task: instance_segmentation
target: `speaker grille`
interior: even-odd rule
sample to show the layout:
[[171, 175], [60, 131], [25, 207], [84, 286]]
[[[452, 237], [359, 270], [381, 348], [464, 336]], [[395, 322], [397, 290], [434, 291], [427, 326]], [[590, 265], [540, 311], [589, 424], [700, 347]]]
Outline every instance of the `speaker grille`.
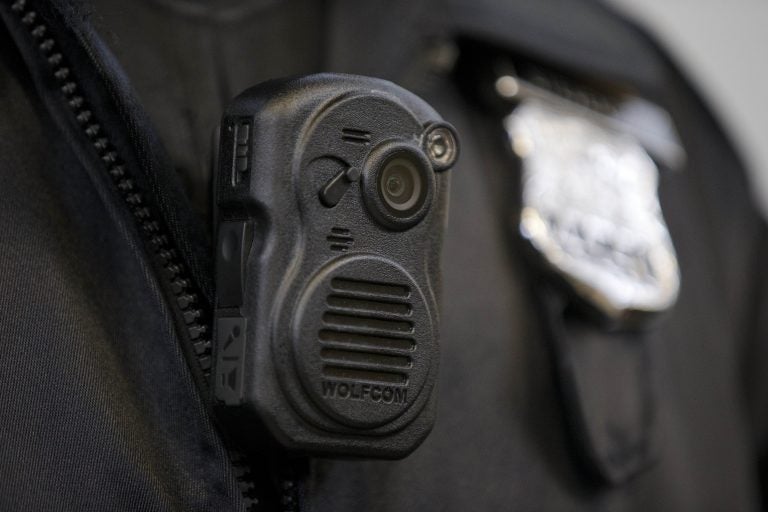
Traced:
[[318, 332], [318, 339], [321, 345], [320, 356], [323, 363], [322, 375], [331, 379], [347, 379], [379, 384], [404, 386], [408, 384], [409, 371], [413, 364], [411, 353], [417, 348], [414, 337], [415, 327], [412, 317], [411, 287], [400, 284], [359, 280], [336, 277], [331, 280], [331, 290], [326, 299], [326, 310], [322, 317], [323, 328]]
[[431, 395], [423, 392], [426, 384], [433, 382], [432, 363], [436, 360], [438, 340], [428, 301], [417, 283], [404, 268], [388, 260], [368, 254], [358, 254], [335, 259], [320, 269], [308, 283], [299, 300], [295, 302], [290, 344], [277, 344], [283, 348], [290, 348], [296, 365], [285, 365], [286, 369], [295, 368], [301, 381], [301, 388], [288, 387], [295, 381], [286, 380], [286, 389], [310, 396], [318, 408], [307, 408], [304, 412], [326, 428], [335, 429], [340, 427], [398, 429], [422, 408]]

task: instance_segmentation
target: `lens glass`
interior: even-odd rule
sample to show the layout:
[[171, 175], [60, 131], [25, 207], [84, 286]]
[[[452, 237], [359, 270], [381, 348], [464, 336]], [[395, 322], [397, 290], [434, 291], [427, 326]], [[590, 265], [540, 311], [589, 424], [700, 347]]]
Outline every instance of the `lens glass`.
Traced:
[[398, 156], [386, 162], [379, 175], [378, 184], [379, 193], [386, 205], [396, 213], [402, 215], [420, 207], [426, 193], [426, 186], [422, 173], [419, 169], [419, 164], [404, 156]]

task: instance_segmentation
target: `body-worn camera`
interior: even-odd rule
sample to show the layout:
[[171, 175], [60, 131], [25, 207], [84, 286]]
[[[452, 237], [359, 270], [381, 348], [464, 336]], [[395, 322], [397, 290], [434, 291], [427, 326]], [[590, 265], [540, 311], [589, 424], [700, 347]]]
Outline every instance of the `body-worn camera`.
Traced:
[[227, 108], [222, 121], [216, 191], [217, 222], [215, 351], [214, 390], [222, 417], [246, 443], [265, 427], [283, 447], [306, 453], [392, 458], [403, 457], [417, 447], [433, 426], [438, 352], [440, 252], [447, 209], [449, 170], [459, 154], [454, 130], [425, 101], [389, 82], [361, 77], [325, 74], [264, 83], [243, 93]]

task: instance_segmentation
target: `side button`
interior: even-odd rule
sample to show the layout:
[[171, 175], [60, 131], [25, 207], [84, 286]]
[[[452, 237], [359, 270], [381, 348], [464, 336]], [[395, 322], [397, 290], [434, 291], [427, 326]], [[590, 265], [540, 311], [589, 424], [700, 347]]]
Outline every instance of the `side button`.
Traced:
[[243, 394], [243, 363], [246, 333], [246, 320], [242, 318], [218, 318], [217, 323], [217, 356], [215, 378], [215, 394], [217, 399], [222, 401], [227, 405], [238, 405], [242, 402]]
[[217, 303], [218, 308], [240, 307], [243, 303], [243, 282], [245, 278], [245, 266], [250, 248], [249, 225], [246, 221], [228, 221], [220, 224], [219, 229], [217, 248], [217, 267], [216, 271]]

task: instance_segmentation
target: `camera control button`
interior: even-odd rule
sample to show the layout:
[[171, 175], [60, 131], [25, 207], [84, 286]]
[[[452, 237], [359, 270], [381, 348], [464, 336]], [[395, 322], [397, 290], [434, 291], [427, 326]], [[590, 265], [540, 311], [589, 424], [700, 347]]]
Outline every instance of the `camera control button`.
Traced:
[[350, 167], [346, 170], [345, 175], [346, 179], [351, 183], [359, 180], [361, 176], [361, 172], [360, 168], [356, 167]]
[[347, 167], [336, 174], [324, 185], [319, 194], [321, 202], [327, 207], [332, 207], [336, 206], [348, 189], [351, 184], [360, 179], [361, 172], [359, 168], [353, 167]]
[[229, 405], [238, 405], [242, 402], [243, 388], [243, 363], [246, 333], [246, 318], [219, 318], [217, 322], [217, 330], [220, 343], [217, 353], [217, 360], [215, 381], [214, 385], [216, 398]]
[[243, 221], [230, 221], [220, 224], [217, 249], [218, 253], [217, 262], [217, 295], [218, 307], [240, 307], [243, 303], [243, 290], [244, 266], [249, 248], [247, 223]]

